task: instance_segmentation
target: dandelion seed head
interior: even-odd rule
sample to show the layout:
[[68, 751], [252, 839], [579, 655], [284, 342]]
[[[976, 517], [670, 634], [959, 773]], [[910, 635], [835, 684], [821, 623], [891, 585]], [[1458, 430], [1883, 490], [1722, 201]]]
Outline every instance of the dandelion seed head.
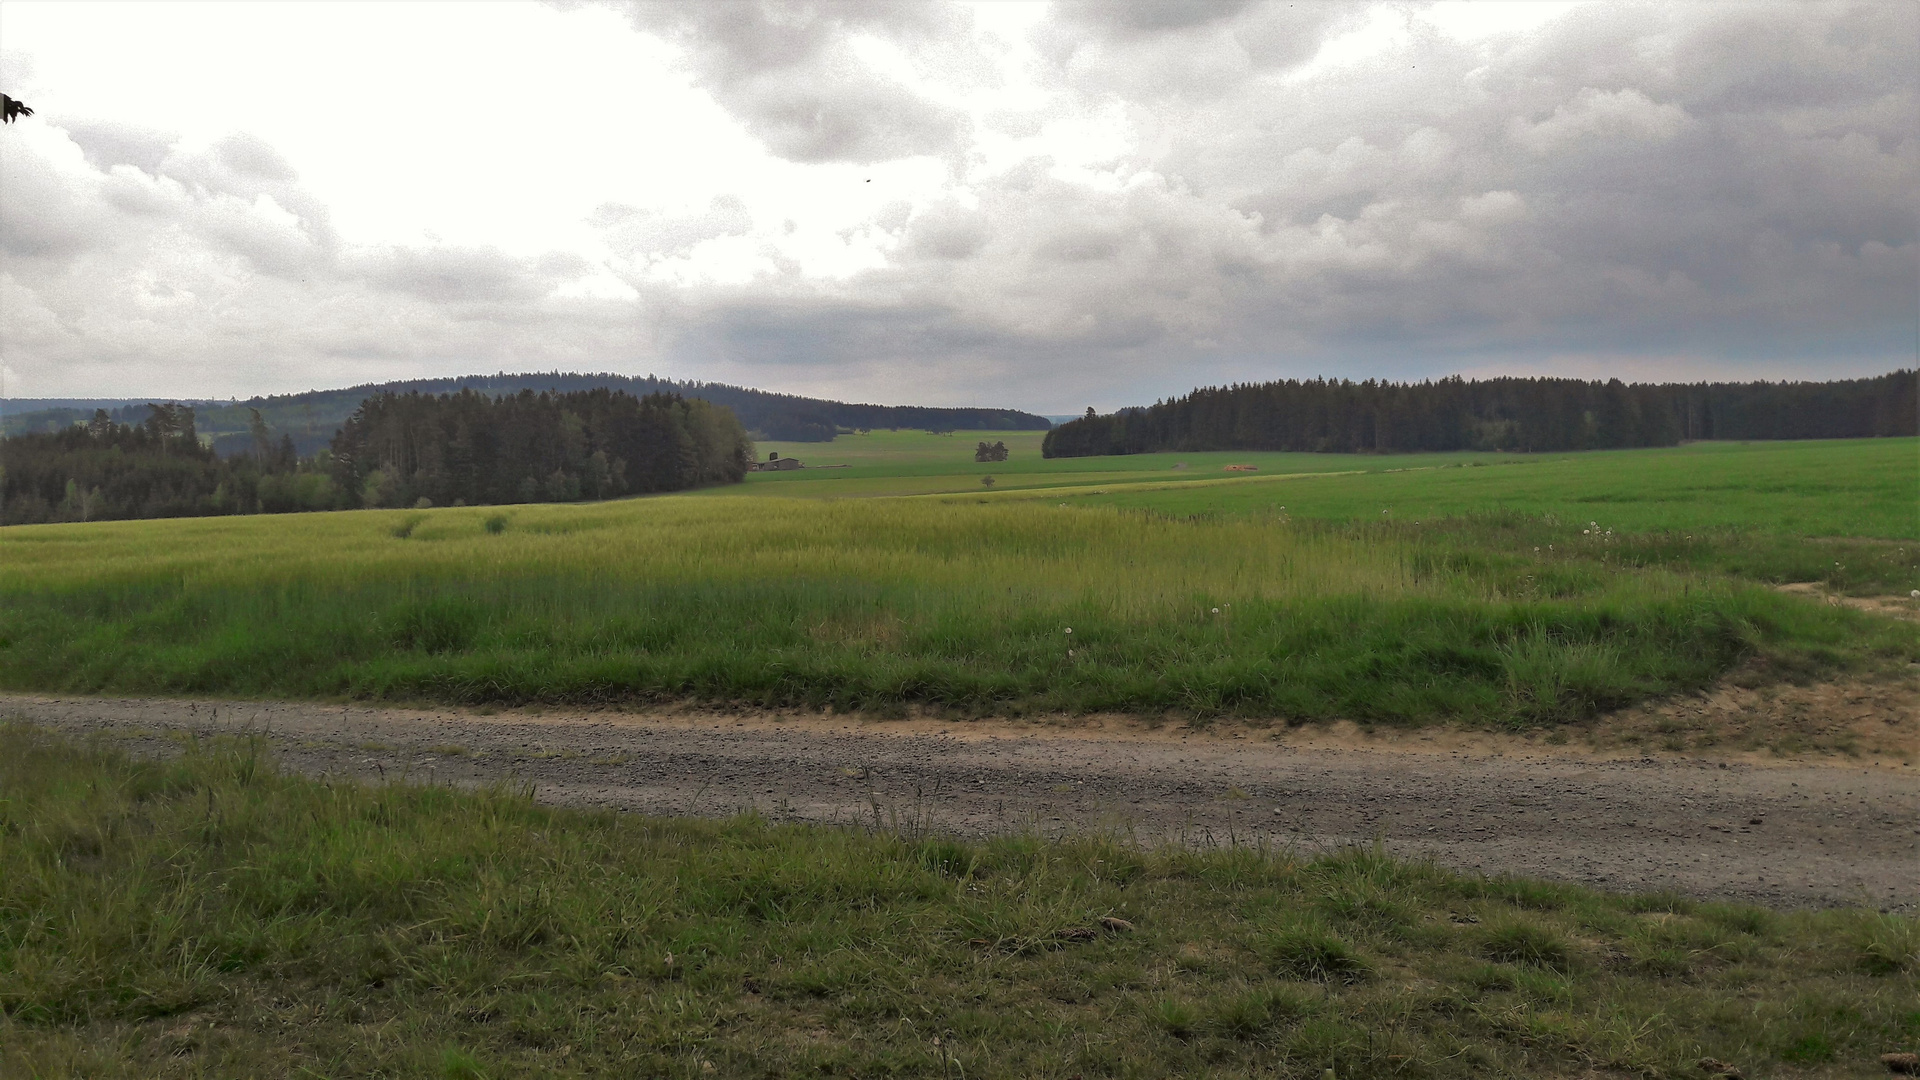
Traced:
[[1064, 634], [1071, 635], [1073, 631], [1071, 627], [1067, 627], [1064, 631]]
[[1211, 610], [1212, 613], [1217, 614], [1221, 611], [1219, 607], [1213, 607]]

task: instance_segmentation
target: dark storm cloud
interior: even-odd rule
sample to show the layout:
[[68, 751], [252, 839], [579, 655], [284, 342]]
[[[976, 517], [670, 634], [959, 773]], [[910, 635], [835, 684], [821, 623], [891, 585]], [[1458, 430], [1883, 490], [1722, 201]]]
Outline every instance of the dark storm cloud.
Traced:
[[664, 35], [686, 48], [699, 81], [776, 155], [799, 162], [870, 162], [949, 152], [969, 127], [965, 115], [871, 69], [852, 51], [850, 37], [865, 33], [912, 46], [961, 29], [959, 13], [943, 5], [881, 2], [803, 3], [741, 1], [709, 4], [639, 3], [628, 8], [636, 27]]

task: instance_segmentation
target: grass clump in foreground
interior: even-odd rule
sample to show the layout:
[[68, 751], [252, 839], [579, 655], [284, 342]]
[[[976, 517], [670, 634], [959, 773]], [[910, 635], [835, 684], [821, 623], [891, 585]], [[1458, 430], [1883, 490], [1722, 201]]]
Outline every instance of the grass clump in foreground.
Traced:
[[1920, 1039], [1920, 966], [1913, 920], [1865, 912], [1773, 913], [1664, 896], [1614, 897], [1571, 886], [1463, 876], [1357, 849], [1313, 857], [1245, 850], [1146, 850], [1116, 842], [1008, 837], [984, 843], [764, 823], [671, 821], [549, 809], [513, 793], [333, 784], [278, 775], [253, 743], [188, 744], [175, 760], [143, 762], [13, 726], [0, 736], [0, 1074], [57, 1077], [236, 1075], [366, 1076], [1289, 1076], [1566, 1076], [1602, 1068], [1651, 1077], [1686, 1076], [1705, 1055], [1771, 1075], [1843, 1075]]

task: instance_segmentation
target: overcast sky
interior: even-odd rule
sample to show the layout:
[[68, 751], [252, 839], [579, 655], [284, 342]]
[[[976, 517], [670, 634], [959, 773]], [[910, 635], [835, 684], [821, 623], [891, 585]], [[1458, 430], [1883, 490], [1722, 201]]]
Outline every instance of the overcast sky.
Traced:
[[242, 396], [419, 376], [551, 369], [649, 373], [888, 403], [1004, 405], [1056, 413], [1143, 403], [1205, 384], [1295, 376], [1390, 377], [1530, 373], [1649, 379], [1841, 377], [1914, 365], [1919, 347], [1920, 4], [1317, 4], [1132, 0], [1123, 4], [138, 4], [0, 3], [0, 86], [38, 113], [0, 131], [0, 357], [10, 396]]

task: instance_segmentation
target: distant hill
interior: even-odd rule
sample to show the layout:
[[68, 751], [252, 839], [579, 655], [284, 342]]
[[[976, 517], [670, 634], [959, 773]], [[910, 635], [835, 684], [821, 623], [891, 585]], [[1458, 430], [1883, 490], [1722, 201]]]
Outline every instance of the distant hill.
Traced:
[[[580, 374], [555, 372], [408, 380], [255, 398], [239, 402], [181, 402], [194, 405], [198, 431], [213, 438], [215, 449], [224, 454], [240, 453], [254, 445], [248, 431], [252, 409], [258, 409], [274, 434], [291, 436], [299, 453], [305, 456], [326, 445], [364, 399], [384, 392], [442, 394], [467, 388], [496, 397], [526, 390], [568, 392], [607, 388], [641, 396], [657, 392], [675, 393], [728, 407], [756, 437], [778, 441], [825, 442], [842, 430], [893, 428], [936, 430], [1044, 430], [1052, 426], [1045, 417], [1013, 409], [943, 408], [844, 403], [728, 385], [611, 374]], [[89, 418], [95, 408], [106, 408], [120, 424], [144, 421], [147, 400], [17, 399], [7, 406], [3, 429], [7, 434], [57, 430]]]

